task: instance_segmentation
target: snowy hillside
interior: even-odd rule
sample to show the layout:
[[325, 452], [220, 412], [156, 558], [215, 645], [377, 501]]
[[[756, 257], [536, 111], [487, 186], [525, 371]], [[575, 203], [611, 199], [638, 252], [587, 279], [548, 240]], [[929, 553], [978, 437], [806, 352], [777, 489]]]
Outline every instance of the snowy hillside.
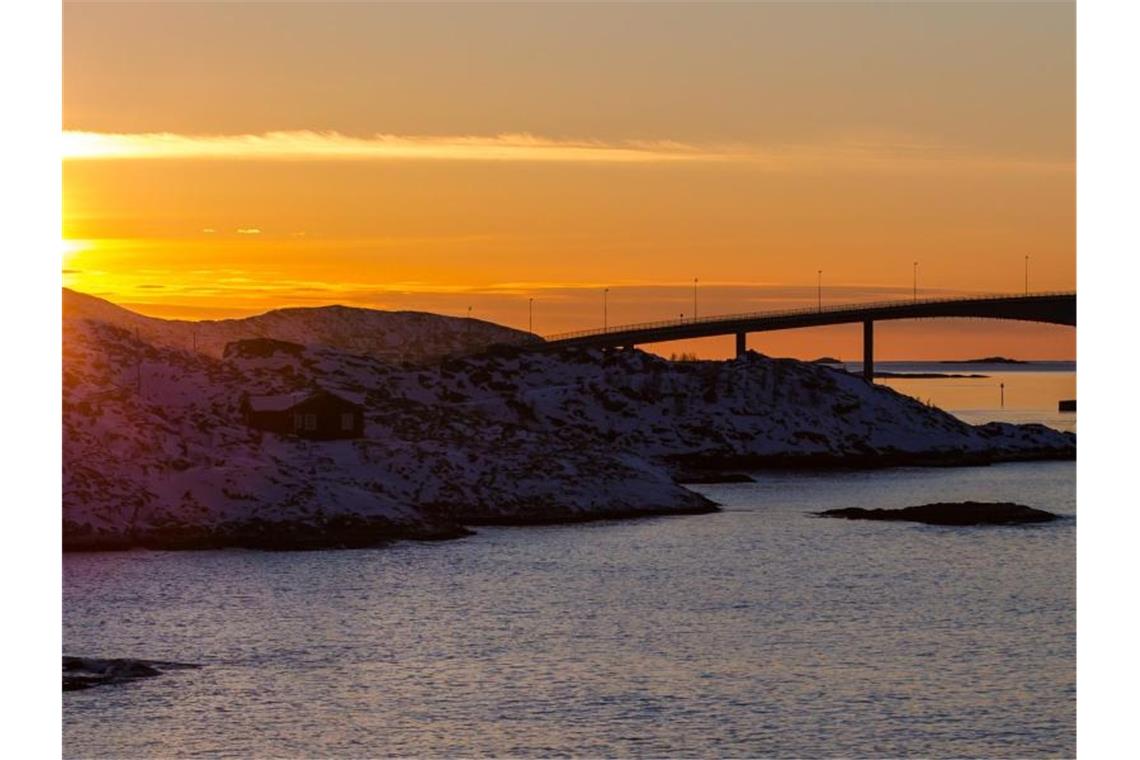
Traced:
[[[710, 511], [711, 503], [674, 483], [677, 475], [694, 469], [790, 463], [950, 462], [1073, 456], [1073, 437], [1037, 426], [990, 425], [976, 428], [887, 389], [827, 368], [752, 354], [731, 362], [672, 363], [639, 351], [538, 353], [511, 348], [414, 367], [390, 362], [392, 347], [429, 344], [454, 355], [468, 320], [337, 308], [279, 311], [255, 318], [214, 323], [213, 342], [226, 330], [241, 339], [236, 323], [265, 325], [268, 336], [294, 344], [256, 341], [194, 352], [176, 340], [192, 324], [144, 318], [97, 299], [70, 294], [64, 304], [64, 537], [67, 548], [364, 545], [395, 537], [434, 538], [462, 535], [462, 524], [549, 522], [644, 514]], [[241, 396], [282, 393], [317, 387], [364, 402], [364, 438], [319, 442], [252, 429], [242, 421]], [[355, 338], [351, 331], [361, 325], [384, 325], [383, 337]], [[485, 337], [522, 334], [486, 324]]]
[[533, 344], [542, 340], [530, 334], [477, 319], [452, 318], [423, 312], [385, 311], [339, 306], [279, 309], [248, 318], [198, 321], [165, 320], [143, 316], [96, 297], [63, 289], [63, 308], [65, 319], [89, 319], [117, 326], [137, 333], [139, 338], [154, 346], [194, 351], [221, 358], [225, 345], [238, 340], [261, 337], [288, 341], [307, 346], [317, 345], [397, 361], [419, 362], [459, 353], [467, 353], [494, 344]]
[[861, 377], [818, 365], [787, 359], [772, 359], [753, 352], [733, 361], [673, 362], [635, 349], [617, 352], [580, 351], [549, 355], [513, 351], [511, 356], [458, 358], [444, 361], [440, 379], [450, 380], [448, 394], [466, 395], [490, 417], [558, 432], [563, 438], [635, 452], [656, 461], [711, 468], [802, 464], [871, 466], [909, 462], [957, 463], [1068, 456], [1075, 452], [1075, 437], [1043, 426], [994, 423], [976, 427], [887, 387], [867, 384]]

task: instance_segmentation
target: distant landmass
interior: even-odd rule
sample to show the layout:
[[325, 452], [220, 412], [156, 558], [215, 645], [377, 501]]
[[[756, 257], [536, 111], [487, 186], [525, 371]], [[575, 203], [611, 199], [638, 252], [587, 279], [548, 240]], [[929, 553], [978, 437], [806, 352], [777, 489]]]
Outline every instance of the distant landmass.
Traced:
[[984, 357], [960, 360], [944, 360], [939, 363], [946, 364], [1028, 364], [1028, 361], [1020, 360], [999, 356]]
[[809, 363], [818, 364], [843, 364], [842, 360], [828, 356], [824, 356], [813, 360]]
[[964, 378], [977, 379], [990, 377], [989, 375], [973, 373], [954, 373], [932, 372], [902, 372], [876, 371], [874, 377], [879, 378], [922, 379], [955, 378]]

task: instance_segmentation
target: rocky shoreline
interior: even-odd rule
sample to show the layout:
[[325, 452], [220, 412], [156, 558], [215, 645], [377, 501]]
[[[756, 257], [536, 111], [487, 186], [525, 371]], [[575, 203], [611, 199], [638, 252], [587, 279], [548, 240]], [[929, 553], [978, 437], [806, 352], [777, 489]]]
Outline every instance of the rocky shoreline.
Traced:
[[374, 523], [364, 520], [339, 519], [330, 523], [318, 523], [254, 521], [250, 523], [209, 528], [200, 526], [174, 526], [162, 531], [153, 530], [125, 537], [113, 536], [84, 536], [72, 531], [64, 536], [63, 551], [68, 553], [125, 551], [135, 549], [158, 551], [199, 551], [231, 548], [270, 551], [308, 551], [334, 549], [360, 549], [381, 547], [401, 540], [424, 541], [442, 541], [463, 538], [474, 534], [472, 526], [539, 526], [714, 513], [721, 510], [714, 502], [694, 493], [692, 505], [615, 509], [599, 512], [548, 511], [537, 505], [528, 510], [516, 511], [506, 515], [497, 515], [461, 507], [434, 505], [425, 507], [425, 512], [435, 518], [427, 528], [417, 525], [399, 526], [381, 521]]
[[141, 530], [127, 536], [87, 534], [80, 530], [66, 531], [62, 548], [65, 553], [120, 551], [135, 549], [162, 551], [187, 551], [232, 548], [271, 551], [305, 551], [329, 549], [356, 549], [382, 546], [401, 540], [438, 541], [465, 537], [473, 533], [461, 525], [442, 521], [400, 526], [381, 520], [339, 516], [331, 520], [314, 522], [253, 520], [247, 522], [212, 526], [175, 525], [160, 529]]
[[[457, 519], [467, 526], [528, 526], [565, 525], [614, 520], [623, 520], [653, 517], [679, 516], [709, 514], [721, 511], [720, 507], [713, 501], [694, 493], [693, 504], [685, 506], [630, 508], [613, 509], [602, 512], [549, 512], [539, 508], [523, 511], [515, 511], [505, 515], [472, 513], [464, 515], [461, 510], [455, 513]], [[429, 507], [433, 514], [446, 514], [449, 508]]]
[[754, 471], [777, 470], [831, 471], [844, 470], [877, 470], [901, 467], [919, 467], [944, 468], [987, 466], [1006, 463], [1044, 461], [1074, 461], [1076, 457], [1075, 442], [1073, 447], [1045, 448], [1036, 450], [979, 452], [954, 451], [946, 452], [879, 452], [864, 454], [836, 454], [818, 453], [759, 455], [682, 454], [669, 457], [667, 463], [679, 473], [677, 477], [679, 483], [707, 483], [740, 482], [738, 474], [740, 470]]

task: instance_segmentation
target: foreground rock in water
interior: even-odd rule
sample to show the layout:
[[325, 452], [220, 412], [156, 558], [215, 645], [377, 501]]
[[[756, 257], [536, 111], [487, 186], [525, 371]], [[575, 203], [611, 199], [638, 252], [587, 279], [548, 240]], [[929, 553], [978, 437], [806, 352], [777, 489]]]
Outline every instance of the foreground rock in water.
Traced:
[[[479, 341], [534, 340], [494, 325], [464, 326], [465, 320], [343, 308], [307, 309], [206, 325], [151, 319], [90, 297], [65, 292], [63, 344], [63, 532], [65, 550], [245, 547], [282, 549], [371, 546], [397, 539], [438, 539], [465, 535], [464, 525], [559, 522], [714, 511], [714, 504], [677, 481], [723, 480], [723, 474], [767, 466], [880, 466], [894, 464], [969, 464], [1075, 456], [1075, 437], [1038, 425], [971, 425], [891, 390], [823, 366], [750, 354], [732, 361], [671, 362], [638, 350], [536, 352], [500, 346], [439, 361], [438, 354], [470, 352]], [[363, 435], [347, 440], [314, 440], [250, 427], [244, 418], [242, 398], [311, 392], [316, 387], [351, 401], [363, 416]]]
[[197, 668], [201, 666], [193, 664], [129, 659], [104, 659], [62, 656], [62, 691], [72, 691], [90, 688], [95, 686], [122, 683], [157, 676], [168, 670]]
[[957, 503], [935, 503], [898, 509], [871, 509], [853, 508], [837, 509], [816, 513], [820, 516], [858, 520], [887, 521], [905, 521], [948, 526], [1001, 525], [1047, 522], [1059, 519], [1058, 515], [1015, 503], [990, 503], [969, 501]]

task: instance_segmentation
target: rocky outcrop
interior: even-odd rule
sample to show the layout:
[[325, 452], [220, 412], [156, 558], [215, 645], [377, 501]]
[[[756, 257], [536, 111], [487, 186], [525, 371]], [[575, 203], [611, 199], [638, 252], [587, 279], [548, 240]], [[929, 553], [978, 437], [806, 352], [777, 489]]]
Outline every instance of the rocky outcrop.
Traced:
[[76, 691], [103, 685], [120, 684], [157, 676], [166, 671], [173, 670], [199, 668], [195, 664], [129, 659], [105, 659], [63, 656], [62, 661], [62, 691]]
[[1049, 522], [1060, 518], [1057, 514], [1014, 503], [1002, 502], [989, 503], [969, 501], [957, 503], [935, 503], [898, 509], [874, 509], [852, 508], [837, 509], [816, 513], [820, 516], [853, 520], [892, 521], [903, 521], [945, 526], [1009, 525]]

